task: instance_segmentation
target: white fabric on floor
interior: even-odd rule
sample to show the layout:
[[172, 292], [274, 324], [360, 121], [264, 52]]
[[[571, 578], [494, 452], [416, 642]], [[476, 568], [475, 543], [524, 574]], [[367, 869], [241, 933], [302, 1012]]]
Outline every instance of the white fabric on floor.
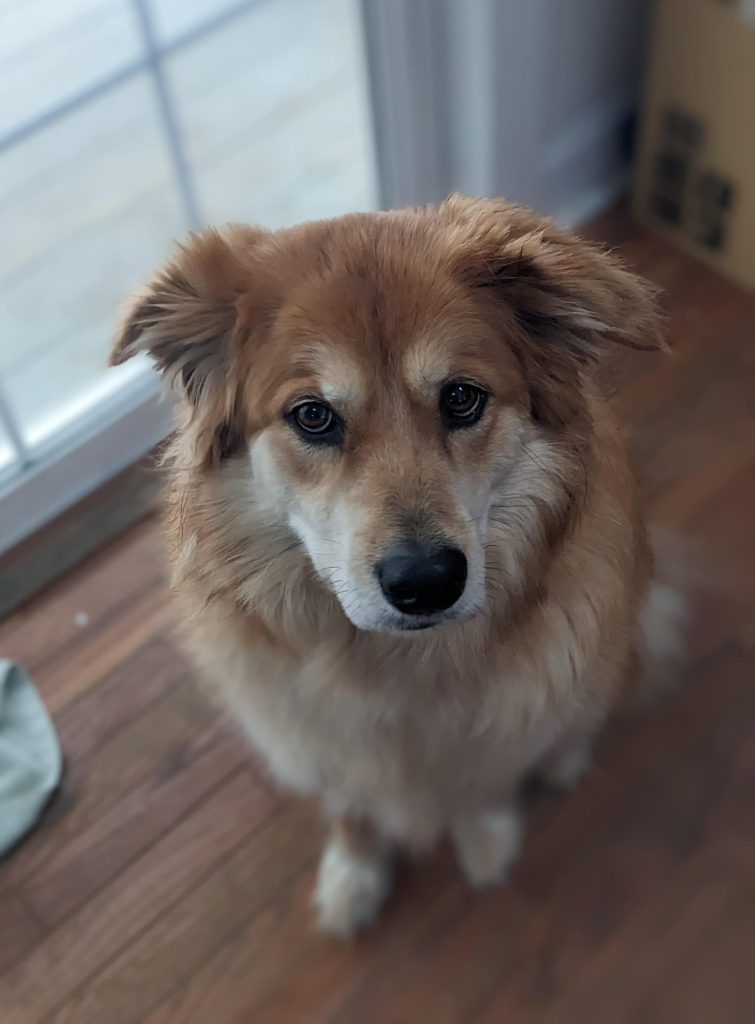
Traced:
[[58, 785], [62, 768], [62, 756], [56, 733], [48, 713], [27, 672], [19, 665], [7, 659], [0, 659], [0, 855], [8, 850], [33, 827], [46, 803]]

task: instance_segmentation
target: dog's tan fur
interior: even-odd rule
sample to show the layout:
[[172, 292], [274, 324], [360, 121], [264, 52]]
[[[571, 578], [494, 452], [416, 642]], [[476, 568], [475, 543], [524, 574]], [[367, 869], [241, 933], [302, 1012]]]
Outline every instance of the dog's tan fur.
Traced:
[[[115, 342], [114, 363], [147, 349], [183, 395], [171, 451], [170, 529], [175, 584], [189, 646], [207, 682], [231, 705], [279, 782], [299, 792], [318, 794], [337, 826], [323, 863], [317, 896], [323, 926], [344, 935], [371, 918], [387, 890], [389, 853], [393, 844], [422, 848], [450, 830], [469, 877], [481, 884], [501, 877], [519, 842], [514, 803], [518, 780], [540, 763], [553, 780], [568, 783], [585, 763], [587, 742], [614, 708], [635, 668], [639, 619], [652, 566], [632, 472], [594, 368], [614, 341], [650, 350], [662, 346], [652, 291], [614, 258], [530, 212], [503, 202], [452, 198], [438, 208], [356, 215], [275, 232], [238, 226], [193, 237], [133, 302]], [[467, 555], [470, 576], [461, 599], [428, 630], [408, 633], [379, 593], [371, 568], [389, 545], [405, 532], [449, 539]], [[316, 449], [303, 443], [283, 417], [300, 397], [322, 397], [341, 414], [346, 425], [343, 446]], [[480, 383], [491, 396], [476, 427], [447, 432], [437, 412], [442, 383], [459, 375]]]

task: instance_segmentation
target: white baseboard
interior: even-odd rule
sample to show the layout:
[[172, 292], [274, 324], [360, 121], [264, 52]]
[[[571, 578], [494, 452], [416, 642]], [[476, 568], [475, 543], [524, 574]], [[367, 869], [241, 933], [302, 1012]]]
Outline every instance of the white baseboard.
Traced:
[[65, 446], [59, 443], [31, 467], [6, 480], [0, 488], [0, 554], [8, 550], [114, 476], [149, 451], [169, 434], [172, 417], [171, 401], [162, 398], [157, 380], [153, 374], [141, 381], [139, 388], [131, 389], [117, 401], [110, 403], [109, 416], [103, 421], [102, 412], [89, 418], [89, 430], [86, 423], [65, 440]]

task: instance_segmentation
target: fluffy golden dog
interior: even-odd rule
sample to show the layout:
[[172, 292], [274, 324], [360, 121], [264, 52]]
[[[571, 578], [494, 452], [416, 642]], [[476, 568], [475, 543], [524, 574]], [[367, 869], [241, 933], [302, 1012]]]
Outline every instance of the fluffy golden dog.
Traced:
[[517, 784], [532, 769], [566, 787], [588, 766], [590, 740], [625, 694], [642, 659], [651, 563], [633, 472], [595, 369], [603, 352], [616, 343], [653, 351], [662, 345], [652, 290], [611, 256], [523, 208], [505, 202], [451, 198], [437, 208], [353, 215], [274, 232], [239, 225], [194, 235], [133, 301], [114, 345], [114, 364], [146, 349], [182, 395], [170, 454], [170, 527], [175, 585], [189, 647], [207, 682], [229, 704], [281, 785], [319, 797], [333, 826], [314, 893], [322, 928], [345, 936], [372, 918], [388, 890], [395, 847], [424, 848], [448, 830], [469, 880], [477, 886], [501, 880], [520, 845]]

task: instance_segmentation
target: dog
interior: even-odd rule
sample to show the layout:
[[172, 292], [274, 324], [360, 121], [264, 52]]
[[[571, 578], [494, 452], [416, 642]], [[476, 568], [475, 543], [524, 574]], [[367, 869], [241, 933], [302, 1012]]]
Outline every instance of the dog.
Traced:
[[664, 347], [655, 291], [609, 254], [529, 210], [503, 201], [451, 197], [437, 207], [358, 214], [272, 231], [238, 224], [194, 234], [130, 303], [113, 344], [113, 365], [145, 350], [179, 393], [175, 434], [169, 448], [168, 524], [174, 586], [188, 647], [208, 687], [233, 711], [276, 780], [289, 791], [318, 796], [331, 827], [313, 896], [322, 930], [345, 937], [372, 921], [389, 891], [395, 850], [422, 850], [450, 833], [466, 878], [477, 887], [502, 881], [520, 846], [519, 782], [533, 771], [561, 788], [573, 785], [589, 764], [592, 739], [639, 679], [653, 563], [634, 474], [601, 381], [602, 357], [618, 344], [652, 352]]

